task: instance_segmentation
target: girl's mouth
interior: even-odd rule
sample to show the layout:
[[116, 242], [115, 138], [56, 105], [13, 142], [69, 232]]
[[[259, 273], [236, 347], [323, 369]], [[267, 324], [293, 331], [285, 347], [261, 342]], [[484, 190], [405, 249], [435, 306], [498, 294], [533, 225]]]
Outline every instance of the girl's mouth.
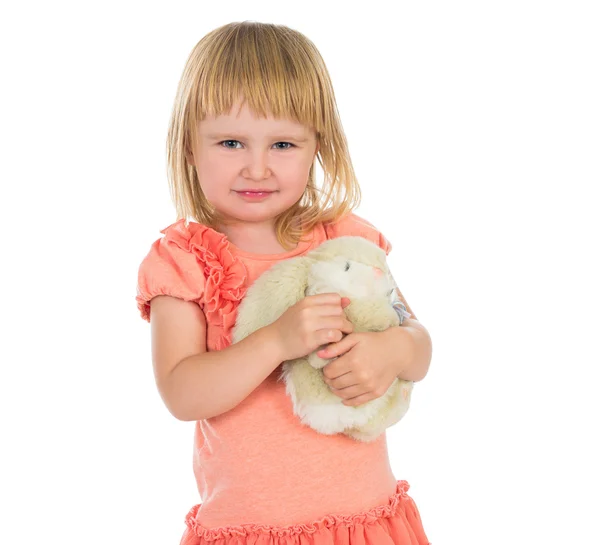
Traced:
[[263, 198], [269, 196], [274, 191], [235, 191], [241, 196], [255, 199], [259, 198]]

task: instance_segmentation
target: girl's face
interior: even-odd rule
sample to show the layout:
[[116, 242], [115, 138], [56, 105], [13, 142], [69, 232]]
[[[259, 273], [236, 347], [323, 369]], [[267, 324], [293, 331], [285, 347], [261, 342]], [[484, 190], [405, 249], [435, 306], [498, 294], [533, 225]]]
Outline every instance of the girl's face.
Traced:
[[301, 197], [308, 181], [309, 171], [318, 150], [315, 131], [290, 119], [256, 118], [245, 104], [240, 108], [239, 101], [227, 115], [208, 117], [198, 124], [198, 143], [193, 157], [188, 157], [189, 162], [195, 165], [202, 190], [210, 203], [229, 220], [237, 222], [271, 223], [273, 219], [296, 203]]

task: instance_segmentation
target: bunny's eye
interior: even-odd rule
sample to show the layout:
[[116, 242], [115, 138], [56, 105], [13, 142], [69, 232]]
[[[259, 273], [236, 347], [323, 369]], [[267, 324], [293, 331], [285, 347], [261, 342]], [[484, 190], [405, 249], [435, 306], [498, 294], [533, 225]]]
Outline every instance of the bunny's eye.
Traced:
[[350, 267], [350, 262], [346, 262], [345, 269], [343, 270], [348, 271]]

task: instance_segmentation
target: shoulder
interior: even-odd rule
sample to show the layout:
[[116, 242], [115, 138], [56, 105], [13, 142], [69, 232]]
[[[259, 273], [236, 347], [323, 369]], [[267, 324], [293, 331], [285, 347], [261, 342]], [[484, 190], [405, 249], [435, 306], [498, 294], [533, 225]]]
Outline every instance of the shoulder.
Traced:
[[199, 302], [204, 287], [205, 279], [201, 265], [197, 258], [197, 254], [206, 250], [201, 231], [201, 225], [192, 223], [186, 225], [183, 218], [159, 231], [162, 235], [153, 242], [139, 265], [137, 275], [136, 298], [137, 306], [142, 318], [150, 322], [150, 300], [157, 295], [167, 295], [189, 301]]
[[198, 303], [205, 310], [206, 300], [208, 316], [217, 311], [219, 306], [229, 301], [238, 300], [243, 293], [246, 276], [246, 270], [242, 262], [234, 257], [229, 248], [229, 244], [225, 236], [211, 228], [199, 223], [193, 222], [186, 224], [183, 218], [161, 230], [163, 236], [154, 241], [138, 268], [137, 289], [137, 304], [141, 317], [150, 322], [150, 300], [157, 295], [166, 295]]
[[176, 222], [160, 230], [161, 236], [152, 242], [148, 251], [142, 261], [138, 270], [140, 274], [158, 276], [169, 273], [173, 269], [181, 269], [190, 270], [190, 264], [194, 263], [196, 253], [204, 251], [210, 247], [210, 242], [202, 239], [201, 225], [191, 223], [187, 226], [183, 218]]
[[185, 219], [180, 219], [159, 231], [163, 236], [156, 240], [154, 244], [166, 246], [170, 245], [178, 248], [187, 253], [194, 253], [201, 249], [214, 249], [222, 246], [225, 238], [222, 234], [202, 224], [191, 221], [186, 225]]
[[335, 238], [341, 236], [361, 236], [376, 244], [385, 251], [386, 255], [390, 253], [392, 246], [391, 242], [370, 222], [364, 218], [352, 212], [351, 211], [334, 223], [330, 222], [323, 225], [327, 234], [327, 238]]

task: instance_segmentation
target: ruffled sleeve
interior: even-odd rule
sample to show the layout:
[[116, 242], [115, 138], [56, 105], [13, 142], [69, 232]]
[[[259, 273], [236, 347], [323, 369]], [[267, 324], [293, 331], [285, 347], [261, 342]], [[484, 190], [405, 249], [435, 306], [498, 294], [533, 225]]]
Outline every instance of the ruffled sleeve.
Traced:
[[392, 246], [391, 242], [372, 224], [363, 218], [353, 213], [349, 213], [341, 219], [335, 223], [330, 223], [325, 225], [325, 229], [328, 239], [343, 236], [361, 236], [376, 244], [385, 251], [386, 255], [390, 253]]
[[166, 295], [197, 303], [203, 307], [203, 297], [205, 286], [205, 278], [202, 264], [190, 247], [191, 232], [185, 225], [184, 220], [180, 220], [160, 231], [164, 235], [152, 244], [148, 253], [144, 258], [139, 266], [136, 292], [136, 300], [138, 309], [142, 318], [150, 323], [150, 300], [157, 295]]

